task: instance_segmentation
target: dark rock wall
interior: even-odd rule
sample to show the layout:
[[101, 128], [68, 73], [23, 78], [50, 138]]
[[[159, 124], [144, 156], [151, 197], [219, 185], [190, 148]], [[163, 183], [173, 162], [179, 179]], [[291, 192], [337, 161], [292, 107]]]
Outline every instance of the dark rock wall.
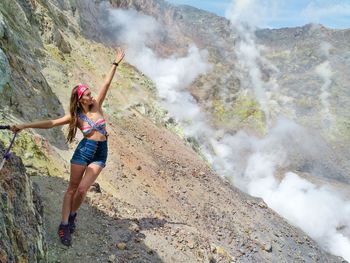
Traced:
[[[31, 181], [26, 174], [26, 171], [20, 158], [14, 155], [5, 164], [3, 168], [0, 172], [0, 262], [47, 262], [47, 248], [42, 217], [43, 215], [43, 209], [37, 186], [33, 187]], [[0, 141], [0, 152], [2, 158], [5, 150], [4, 146]]]

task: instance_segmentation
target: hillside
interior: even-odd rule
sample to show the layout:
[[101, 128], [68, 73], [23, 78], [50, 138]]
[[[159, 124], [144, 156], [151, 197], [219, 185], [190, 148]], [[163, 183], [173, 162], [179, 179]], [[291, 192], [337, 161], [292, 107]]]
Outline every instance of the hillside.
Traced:
[[[325, 28], [321, 25], [306, 25], [298, 28], [266, 29], [259, 29], [249, 37], [256, 43], [250, 47], [252, 54], [257, 53], [257, 57], [249, 62], [250, 56], [239, 47], [247, 44], [235, 25], [226, 19], [189, 6], [173, 6], [162, 0], [143, 1], [139, 0], [126, 0], [124, 1], [112, 1], [113, 6], [121, 8], [134, 8], [140, 12], [156, 18], [162, 26], [162, 37], [148, 44], [162, 56], [172, 53], [184, 54], [189, 44], [194, 42], [197, 47], [208, 51], [208, 61], [214, 68], [196, 79], [189, 90], [201, 107], [211, 118], [211, 123], [218, 129], [223, 129], [228, 133], [234, 133], [242, 129], [254, 134], [263, 135], [268, 128], [268, 122], [275, 124], [280, 116], [286, 117], [322, 136], [329, 146], [327, 157], [312, 165], [324, 167], [314, 169], [325, 170], [321, 176], [349, 183], [350, 162], [345, 156], [349, 155], [350, 116], [347, 110], [350, 105], [348, 87], [350, 83], [348, 72], [349, 68], [350, 30], [337, 30]], [[249, 70], [258, 70], [261, 75], [257, 81], [264, 88], [259, 92], [264, 94], [268, 101], [260, 101], [256, 97], [255, 84], [249, 82]], [[102, 41], [108, 41], [108, 34], [97, 38]], [[301, 166], [292, 168], [307, 172]], [[253, 68], [244, 69], [250, 63]], [[332, 158], [332, 163], [326, 160]], [[321, 163], [327, 163], [327, 167]], [[109, 25], [108, 29], [114, 28]]]
[[[90, 192], [87, 201], [79, 212], [77, 233], [74, 237], [72, 249], [61, 247], [56, 233], [63, 195], [69, 176], [69, 160], [77, 140], [70, 146], [65, 143], [65, 128], [23, 131], [18, 137], [14, 150], [23, 160], [24, 168], [17, 158], [7, 162], [0, 176], [2, 197], [10, 189], [5, 178], [25, 178], [24, 184], [30, 191], [31, 179], [39, 186], [44, 214], [36, 213], [29, 223], [35, 226], [42, 221], [45, 232], [42, 239], [33, 235], [39, 246], [46, 248], [39, 256], [51, 262], [140, 262], [274, 262], [342, 262], [341, 258], [328, 254], [314, 241], [299, 229], [292, 226], [273, 211], [260, 199], [251, 197], [236, 188], [226, 179], [217, 175], [203, 158], [196, 141], [186, 140], [182, 127], [171, 118], [160, 103], [155, 84], [132, 65], [125, 62], [119, 68], [104, 106], [105, 114], [108, 120], [110, 154], [106, 168], [98, 179], [102, 193]], [[67, 111], [71, 88], [77, 83], [82, 82], [90, 84], [95, 92], [109, 68], [114, 52], [107, 44], [112, 39], [104, 39], [98, 27], [98, 6], [95, 1], [41, 0], [0, 1], [0, 81], [1, 123], [12, 123], [60, 117]], [[192, 41], [209, 49], [209, 60], [215, 63], [228, 56], [214, 52], [218, 47], [208, 45], [209, 37], [195, 39], [196, 31], [184, 31], [186, 24], [180, 24], [178, 30], [162, 44], [153, 42], [160, 55], [165, 56], [175, 51], [185, 52], [187, 44]], [[116, 8], [144, 3], [156, 14], [169, 14], [165, 17], [195, 18], [196, 9], [178, 9], [160, 1], [114, 1]], [[231, 67], [233, 61], [229, 59], [215, 65], [214, 72], [197, 80], [190, 88], [205, 109], [205, 101], [214, 98], [215, 94], [199, 94], [198, 83], [203, 82], [206, 86], [225, 77], [215, 75]], [[13, 258], [23, 256], [25, 262], [30, 262], [31, 251], [24, 245], [15, 250], [17, 239], [9, 235], [4, 239], [6, 231], [1, 232], [1, 239], [8, 243], [0, 251], [0, 260], [16, 262]], [[20, 224], [10, 224], [5, 220], [1, 220], [1, 229], [21, 230]], [[220, 29], [227, 22], [206, 13], [199, 13], [212, 18]], [[7, 146], [10, 134], [2, 131], [0, 138]], [[237, 76], [224, 83], [234, 83], [234, 89], [239, 89]], [[5, 209], [1, 202], [2, 215], [10, 218], [12, 212]], [[6, 200], [7, 206], [17, 207], [16, 199]], [[223, 41], [229, 55], [231, 45]], [[19, 191], [16, 187], [10, 190], [14, 195]], [[204, 29], [198, 26], [199, 31], [198, 36], [202, 35]], [[27, 198], [28, 206], [32, 206], [33, 200]], [[224, 27], [222, 33], [231, 31]], [[161, 12], [156, 8], [164, 8], [165, 12]], [[186, 32], [186, 37], [177, 37]]]

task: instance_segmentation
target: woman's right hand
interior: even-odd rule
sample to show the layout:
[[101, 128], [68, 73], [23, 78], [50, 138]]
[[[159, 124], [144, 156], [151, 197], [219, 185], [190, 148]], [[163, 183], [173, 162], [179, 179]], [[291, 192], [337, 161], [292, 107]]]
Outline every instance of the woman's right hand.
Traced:
[[10, 128], [11, 131], [15, 133], [17, 133], [21, 131], [21, 130], [25, 128], [24, 125], [16, 124], [17, 125], [12, 125]]

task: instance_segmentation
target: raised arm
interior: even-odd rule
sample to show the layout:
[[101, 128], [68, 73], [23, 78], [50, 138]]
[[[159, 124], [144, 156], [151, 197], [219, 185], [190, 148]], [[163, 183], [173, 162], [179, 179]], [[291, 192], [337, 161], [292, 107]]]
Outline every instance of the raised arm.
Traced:
[[116, 55], [115, 62], [113, 63], [111, 68], [108, 74], [105, 79], [104, 83], [103, 84], [100, 88], [97, 95], [96, 100], [99, 106], [102, 107], [103, 102], [105, 98], [110, 85], [112, 80], [114, 76], [116, 71], [117, 65], [121, 62], [125, 55], [124, 51], [120, 48], [117, 48], [116, 51]]
[[67, 124], [70, 122], [71, 118], [70, 114], [68, 114], [58, 119], [50, 120], [40, 121], [24, 124], [19, 124], [11, 126], [11, 130], [14, 132], [18, 132], [22, 130], [23, 129], [29, 128], [33, 128], [48, 129], [57, 126]]

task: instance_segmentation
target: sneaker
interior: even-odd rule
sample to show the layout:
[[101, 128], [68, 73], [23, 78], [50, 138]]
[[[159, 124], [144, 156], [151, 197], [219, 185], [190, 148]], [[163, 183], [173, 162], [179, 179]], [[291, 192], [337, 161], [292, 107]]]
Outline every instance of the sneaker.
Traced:
[[58, 230], [58, 234], [60, 238], [62, 244], [66, 245], [67, 246], [71, 246], [71, 236], [69, 226], [69, 224], [65, 225], [60, 224]]
[[69, 215], [68, 222], [70, 233], [74, 233], [76, 227], [75, 222], [75, 218], [76, 220], [77, 213], [73, 214], [75, 215]]

